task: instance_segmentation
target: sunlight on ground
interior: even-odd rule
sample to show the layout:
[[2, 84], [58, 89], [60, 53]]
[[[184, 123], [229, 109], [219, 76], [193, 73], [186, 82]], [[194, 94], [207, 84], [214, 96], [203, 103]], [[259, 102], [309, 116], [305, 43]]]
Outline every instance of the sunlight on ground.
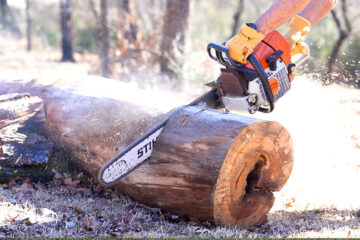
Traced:
[[22, 222], [27, 225], [47, 223], [50, 223], [56, 221], [58, 217], [56, 213], [48, 208], [43, 208], [39, 206], [35, 206], [33, 202], [29, 199], [24, 201], [19, 201], [19, 199], [9, 199], [1, 194], [0, 197], [0, 207], [1, 211], [0, 218], [0, 227], [3, 226], [9, 225], [9, 223]]

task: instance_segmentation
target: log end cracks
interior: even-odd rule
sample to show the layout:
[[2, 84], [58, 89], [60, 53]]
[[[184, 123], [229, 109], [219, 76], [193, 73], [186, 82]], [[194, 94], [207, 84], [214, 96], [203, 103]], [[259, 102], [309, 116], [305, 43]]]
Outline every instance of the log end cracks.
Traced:
[[214, 219], [216, 224], [248, 226], [259, 224], [263, 222], [274, 203], [273, 191], [278, 191], [283, 187], [291, 173], [293, 162], [292, 142], [289, 133], [279, 124], [275, 122], [256, 122], [249, 125], [243, 129], [234, 140], [227, 154], [219, 174], [214, 193]]

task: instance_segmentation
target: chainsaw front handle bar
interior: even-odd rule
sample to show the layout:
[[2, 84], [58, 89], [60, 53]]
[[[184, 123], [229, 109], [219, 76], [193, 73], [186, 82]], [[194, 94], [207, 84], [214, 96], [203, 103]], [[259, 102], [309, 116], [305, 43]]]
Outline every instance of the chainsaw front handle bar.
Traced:
[[[217, 44], [211, 43], [209, 45], [208, 43], [207, 49], [209, 56], [209, 57], [223, 65], [227, 67], [240, 67], [244, 65], [237, 63], [231, 59], [229, 49], [223, 46]], [[215, 57], [213, 54], [213, 49], [215, 52]]]
[[270, 108], [259, 107], [259, 111], [267, 113], [273, 112], [275, 105], [274, 97], [269, 82], [267, 75], [264, 70], [261, 64], [252, 53], [251, 53], [247, 59], [251, 64], [254, 68], [257, 73], [258, 74], [264, 88], [265, 95], [270, 106], [269, 105]]
[[[265, 95], [269, 104], [269, 108], [261, 107], [260, 106], [259, 111], [267, 113], [272, 112], [274, 108], [275, 104], [274, 98], [269, 82], [267, 75], [264, 70], [260, 62], [256, 58], [252, 53], [247, 59], [257, 73], [260, 79], [264, 89]], [[236, 62], [231, 59], [229, 51], [226, 47], [217, 44], [211, 43], [207, 47], [207, 51], [210, 58], [214, 60], [227, 67], [237, 69], [245, 66], [244, 65]], [[215, 51], [215, 55], [213, 55], [213, 51]]]

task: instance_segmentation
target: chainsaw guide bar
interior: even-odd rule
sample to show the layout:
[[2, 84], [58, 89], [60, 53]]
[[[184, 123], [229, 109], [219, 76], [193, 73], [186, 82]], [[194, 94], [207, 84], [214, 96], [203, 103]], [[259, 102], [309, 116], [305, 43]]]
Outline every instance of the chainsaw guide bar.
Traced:
[[99, 171], [98, 180], [101, 185], [105, 187], [109, 187], [113, 185], [128, 174], [149, 160], [157, 139], [161, 133], [172, 114], [170, 116], [163, 120], [137, 139], [123, 150], [117, 155], [104, 165]]

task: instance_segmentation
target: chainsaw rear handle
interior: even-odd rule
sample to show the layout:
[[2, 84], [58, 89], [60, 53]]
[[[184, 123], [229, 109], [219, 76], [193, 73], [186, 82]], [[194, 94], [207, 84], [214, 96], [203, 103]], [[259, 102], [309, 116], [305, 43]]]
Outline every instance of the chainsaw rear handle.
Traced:
[[[261, 107], [260, 106], [259, 111], [267, 113], [272, 112], [274, 108], [274, 98], [269, 82], [267, 75], [264, 70], [261, 64], [253, 54], [250, 54], [247, 59], [254, 68], [258, 75], [264, 88], [265, 95], [269, 104], [269, 108]], [[230, 56], [229, 49], [223, 46], [211, 43], [207, 45], [207, 50], [210, 58], [229, 68], [238, 68], [243, 67], [243, 65], [232, 60]], [[213, 54], [213, 49], [215, 52], [215, 57]]]

